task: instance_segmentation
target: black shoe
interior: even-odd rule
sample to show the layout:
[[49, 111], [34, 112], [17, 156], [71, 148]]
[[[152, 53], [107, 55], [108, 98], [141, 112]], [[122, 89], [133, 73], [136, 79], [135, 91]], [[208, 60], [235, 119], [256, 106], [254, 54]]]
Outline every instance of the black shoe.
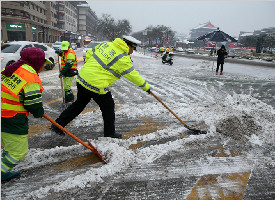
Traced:
[[120, 139], [122, 138], [122, 134], [116, 133], [110, 137]]
[[7, 181], [17, 177], [20, 176], [20, 171], [16, 171], [14, 172], [9, 172], [5, 173], [1, 172], [1, 181]]
[[108, 137], [121, 139], [122, 138], [122, 134], [115, 133], [112, 135], [105, 136], [103, 137]]
[[54, 125], [51, 125], [50, 130], [58, 134], [58, 135], [65, 136], [65, 133], [60, 129]]

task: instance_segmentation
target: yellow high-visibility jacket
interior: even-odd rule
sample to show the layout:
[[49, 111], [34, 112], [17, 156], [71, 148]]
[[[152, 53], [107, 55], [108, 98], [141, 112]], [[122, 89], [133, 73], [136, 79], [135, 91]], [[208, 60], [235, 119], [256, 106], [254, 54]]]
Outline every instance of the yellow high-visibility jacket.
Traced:
[[105, 94], [110, 90], [107, 88], [122, 76], [126, 78], [141, 88], [146, 91], [150, 88], [149, 84], [144, 80], [134, 68], [132, 64], [132, 60], [128, 54], [129, 52], [129, 48], [127, 44], [120, 38], [116, 38], [113, 42], [102, 43], [96, 46], [92, 55], [82, 68], [77, 76], [76, 81], [84, 87], [89, 90], [99, 94]]

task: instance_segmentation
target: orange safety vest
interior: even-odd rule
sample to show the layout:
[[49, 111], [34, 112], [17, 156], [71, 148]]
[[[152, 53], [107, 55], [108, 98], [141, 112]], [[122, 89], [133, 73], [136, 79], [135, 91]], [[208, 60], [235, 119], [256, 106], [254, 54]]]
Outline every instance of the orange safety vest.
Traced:
[[61, 70], [64, 68], [65, 64], [67, 61], [67, 56], [69, 53], [73, 53], [75, 57], [75, 60], [72, 67], [70, 68], [73, 69], [77, 69], [77, 58], [75, 52], [71, 47], [68, 51], [64, 52], [63, 51], [63, 56], [61, 58]]
[[41, 91], [41, 94], [44, 89], [42, 85], [42, 83], [38, 75], [29, 71], [25, 69], [21, 66], [9, 77], [4, 76], [6, 75], [1, 74], [1, 117], [10, 118], [15, 116], [16, 114], [21, 113], [25, 113], [28, 118], [30, 112], [26, 110], [23, 105], [25, 105], [20, 100], [19, 94], [26, 84], [31, 82], [35, 83], [39, 83], [41, 86], [40, 93]]

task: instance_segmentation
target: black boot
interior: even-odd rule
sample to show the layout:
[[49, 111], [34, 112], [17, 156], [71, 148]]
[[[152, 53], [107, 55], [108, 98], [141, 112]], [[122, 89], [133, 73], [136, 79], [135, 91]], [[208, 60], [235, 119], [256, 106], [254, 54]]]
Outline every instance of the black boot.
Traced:
[[115, 134], [110, 137], [115, 138], [122, 139], [122, 134], [117, 133], [113, 133]]
[[106, 135], [108, 134], [104, 134], [104, 137], [108, 137], [121, 139], [122, 138], [122, 134], [115, 133], [110, 135], [111, 134]]

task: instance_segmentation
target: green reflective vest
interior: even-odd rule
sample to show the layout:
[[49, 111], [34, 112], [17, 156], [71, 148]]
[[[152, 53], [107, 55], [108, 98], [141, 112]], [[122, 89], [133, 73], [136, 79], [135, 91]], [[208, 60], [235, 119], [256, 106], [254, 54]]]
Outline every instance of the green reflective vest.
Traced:
[[82, 68], [79, 73], [76, 79], [77, 82], [87, 89], [96, 93], [105, 94], [109, 91], [108, 87], [112, 84], [122, 76], [123, 76], [141, 88], [146, 91], [150, 88], [149, 84], [145, 81], [133, 67], [131, 58], [128, 54], [129, 48], [127, 44], [120, 38], [116, 38], [113, 42], [102, 43], [96, 46], [92, 55]]

